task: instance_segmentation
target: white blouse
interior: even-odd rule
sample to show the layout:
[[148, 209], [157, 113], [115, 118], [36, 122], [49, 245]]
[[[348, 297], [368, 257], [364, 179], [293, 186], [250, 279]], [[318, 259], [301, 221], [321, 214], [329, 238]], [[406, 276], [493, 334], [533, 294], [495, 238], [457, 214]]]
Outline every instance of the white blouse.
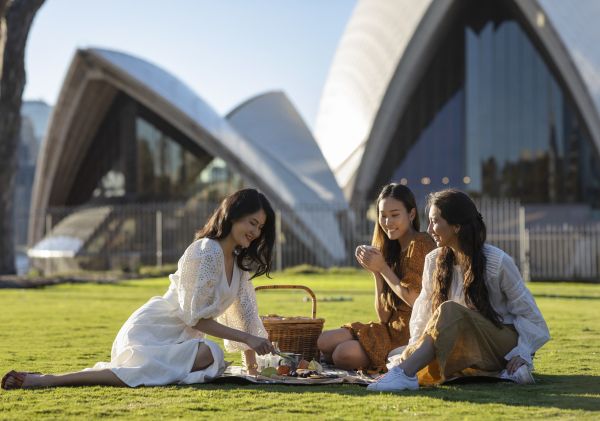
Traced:
[[[268, 335], [258, 314], [256, 296], [249, 272], [240, 270], [235, 263], [231, 284], [230, 286], [225, 275], [223, 251], [219, 243], [215, 240], [205, 238], [195, 241], [188, 247], [178, 263], [178, 269], [175, 274], [170, 275], [171, 285], [167, 294], [171, 300], [177, 300], [179, 317], [187, 326], [192, 327], [196, 325], [200, 319], [215, 319], [220, 323], [256, 336], [267, 338]], [[250, 349], [246, 344], [225, 340], [224, 344], [227, 351], [241, 351]]]
[[[533, 354], [545, 343], [550, 339], [549, 331], [546, 323], [530, 292], [526, 287], [518, 269], [510, 256], [496, 247], [486, 244], [484, 250], [486, 261], [485, 279], [491, 305], [500, 316], [504, 324], [513, 324], [518, 334], [518, 345], [505, 356], [505, 360], [509, 360], [515, 356], [521, 356], [531, 367]], [[416, 342], [423, 333], [428, 322], [432, 315], [432, 308], [431, 295], [433, 289], [432, 278], [435, 268], [437, 256], [441, 249], [437, 248], [426, 256], [422, 282], [422, 291], [414, 303], [410, 323], [410, 336], [409, 344]], [[455, 264], [448, 299], [466, 306], [463, 285], [463, 274], [460, 266]]]

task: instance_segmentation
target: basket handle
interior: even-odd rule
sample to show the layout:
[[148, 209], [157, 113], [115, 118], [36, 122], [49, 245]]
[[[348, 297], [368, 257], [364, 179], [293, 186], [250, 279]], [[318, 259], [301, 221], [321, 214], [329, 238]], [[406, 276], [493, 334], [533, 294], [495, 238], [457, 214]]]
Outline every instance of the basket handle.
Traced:
[[306, 291], [310, 295], [312, 302], [312, 318], [316, 320], [316, 308], [317, 304], [315, 295], [311, 289], [305, 286], [299, 285], [265, 285], [263, 286], [259, 286], [255, 287], [255, 291], [269, 289], [302, 289]]

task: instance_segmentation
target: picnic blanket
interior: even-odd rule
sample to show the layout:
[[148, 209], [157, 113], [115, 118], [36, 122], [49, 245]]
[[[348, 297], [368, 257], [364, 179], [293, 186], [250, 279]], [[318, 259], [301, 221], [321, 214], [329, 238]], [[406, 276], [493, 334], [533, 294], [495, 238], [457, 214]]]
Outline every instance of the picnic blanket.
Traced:
[[[254, 376], [248, 374], [244, 368], [240, 366], [229, 366], [221, 376], [213, 380], [212, 383], [221, 384], [263, 384], [292, 385], [317, 385], [340, 384], [353, 384], [365, 386], [375, 381], [375, 377], [363, 373], [359, 371], [348, 371], [325, 366], [322, 374], [318, 377], [313, 377], [307, 378], [283, 376], [266, 377], [259, 375]], [[479, 376], [470, 376], [466, 377], [448, 378], [444, 384], [457, 384], [511, 382], [511, 381], [497, 377]]]
[[276, 375], [272, 377], [267, 377], [259, 375], [249, 375], [243, 367], [239, 366], [229, 366], [221, 376], [214, 379], [211, 383], [224, 384], [259, 384], [310, 385], [343, 384], [354, 384], [366, 386], [375, 380], [371, 377], [360, 372], [343, 370], [330, 368], [325, 368], [323, 372], [316, 377], [310, 377], [306, 378], [298, 377], [282, 376]]

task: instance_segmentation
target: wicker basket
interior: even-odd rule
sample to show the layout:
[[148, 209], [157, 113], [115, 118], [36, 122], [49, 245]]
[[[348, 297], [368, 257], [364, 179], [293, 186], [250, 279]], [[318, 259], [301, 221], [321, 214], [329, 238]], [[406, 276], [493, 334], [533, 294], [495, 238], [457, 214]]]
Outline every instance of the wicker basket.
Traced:
[[323, 329], [324, 319], [320, 318], [316, 319], [316, 298], [312, 290], [306, 286], [296, 285], [268, 285], [255, 287], [255, 290], [274, 289], [303, 289], [309, 294], [312, 300], [312, 318], [304, 317], [276, 317], [260, 316], [268, 333], [270, 341], [278, 343], [279, 349], [283, 352], [288, 352], [301, 354], [303, 359], [308, 360], [319, 359], [319, 351], [317, 347], [317, 340]]

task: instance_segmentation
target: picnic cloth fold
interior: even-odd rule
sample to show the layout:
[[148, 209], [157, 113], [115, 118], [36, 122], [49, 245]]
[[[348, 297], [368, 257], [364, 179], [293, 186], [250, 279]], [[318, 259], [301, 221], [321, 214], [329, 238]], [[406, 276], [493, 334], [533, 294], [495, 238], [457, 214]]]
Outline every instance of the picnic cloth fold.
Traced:
[[335, 369], [327, 369], [322, 373], [322, 377], [312, 378], [307, 378], [284, 376], [265, 377], [260, 375], [254, 376], [249, 374], [240, 366], [229, 366], [222, 375], [216, 378], [211, 382], [214, 384], [273, 384], [296, 385], [313, 385], [336, 384], [350, 384], [367, 385], [375, 380], [356, 371], [350, 371]]

